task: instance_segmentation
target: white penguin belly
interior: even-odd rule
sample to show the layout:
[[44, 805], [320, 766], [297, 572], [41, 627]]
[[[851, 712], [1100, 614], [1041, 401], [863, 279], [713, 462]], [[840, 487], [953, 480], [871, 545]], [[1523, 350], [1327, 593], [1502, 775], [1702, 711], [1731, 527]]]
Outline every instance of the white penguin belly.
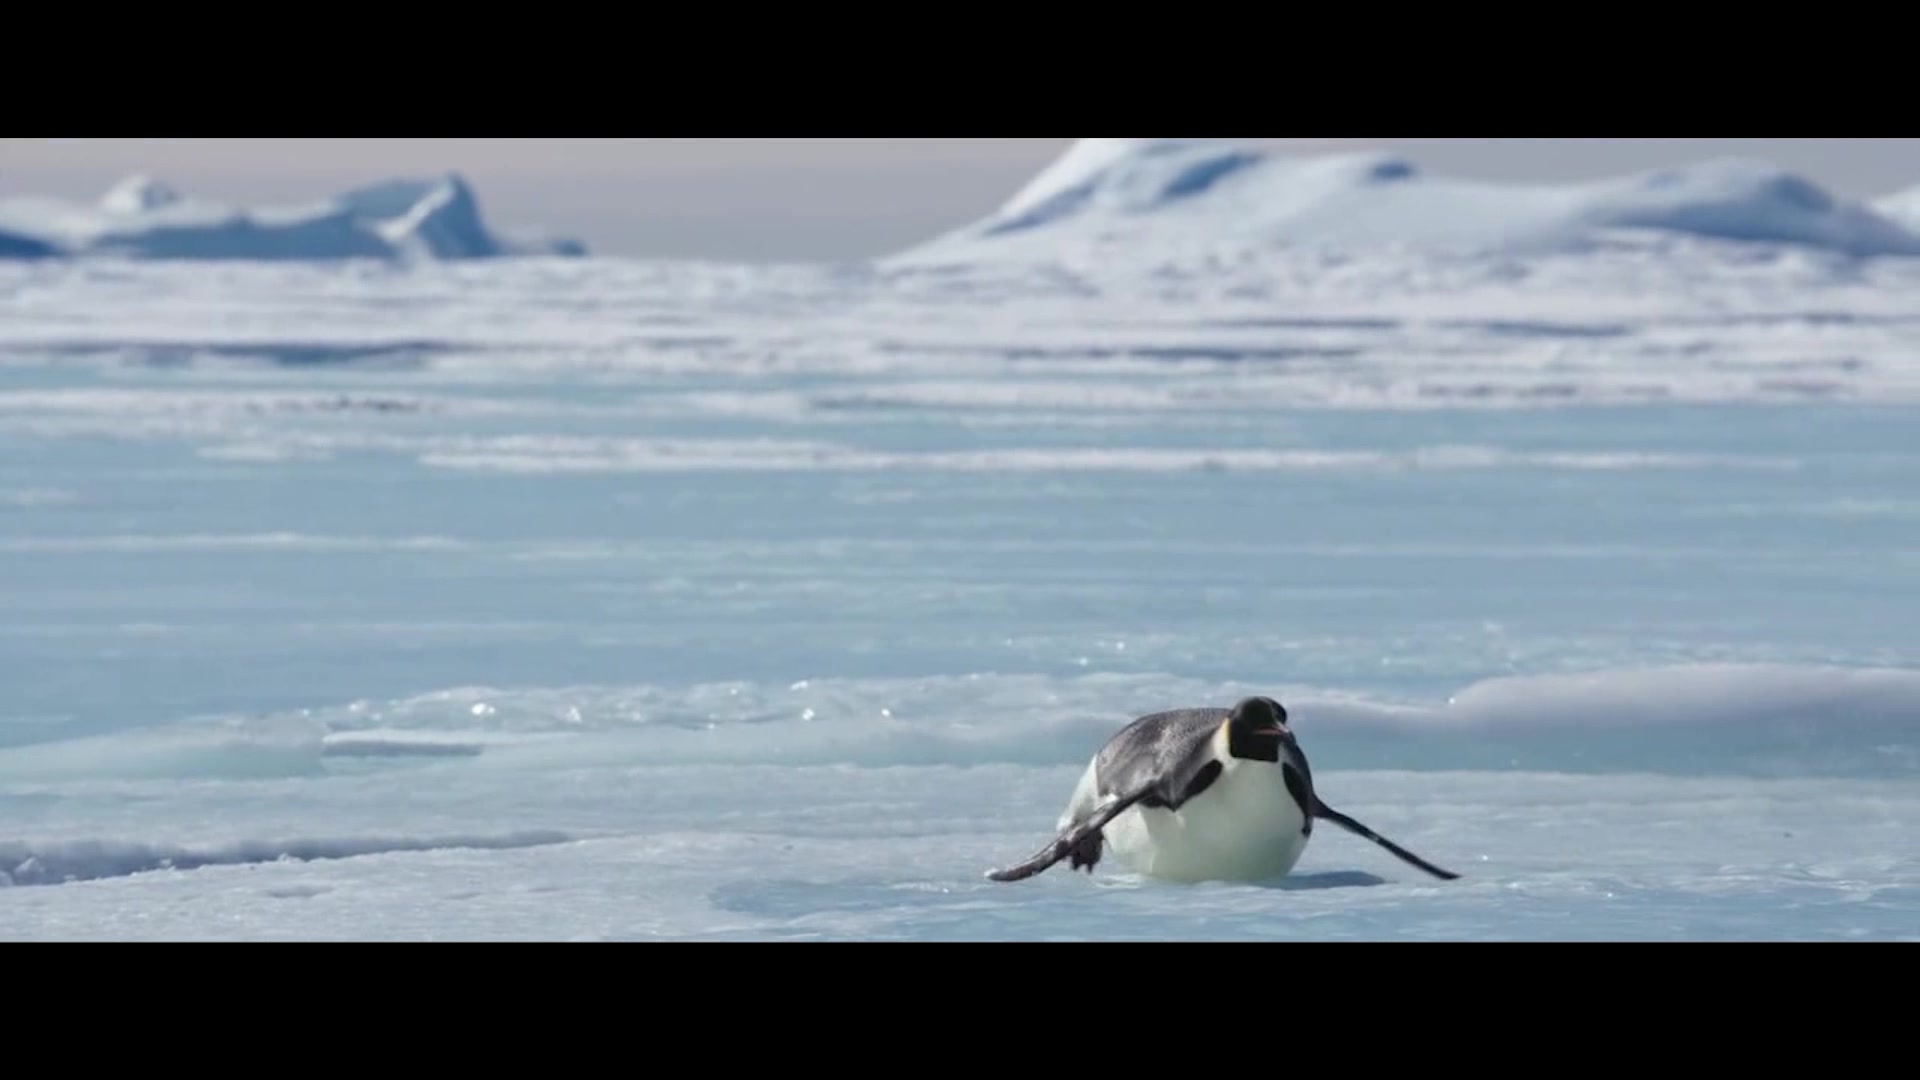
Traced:
[[1137, 872], [1149, 877], [1191, 884], [1206, 882], [1258, 883], [1283, 878], [1292, 872], [1307, 848], [1303, 814], [1288, 789], [1280, 766], [1234, 760], [1213, 787], [1176, 813], [1160, 809], [1133, 809], [1115, 820], [1106, 831], [1107, 841], [1115, 855]]

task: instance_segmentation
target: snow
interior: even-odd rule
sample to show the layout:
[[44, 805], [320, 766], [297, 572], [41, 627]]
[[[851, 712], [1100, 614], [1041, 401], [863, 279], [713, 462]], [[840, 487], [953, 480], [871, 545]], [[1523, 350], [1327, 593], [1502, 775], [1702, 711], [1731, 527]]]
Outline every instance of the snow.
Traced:
[[990, 217], [890, 260], [895, 267], [933, 266], [1014, 260], [1052, 260], [1083, 265], [1118, 259], [1138, 269], [1242, 261], [1281, 247], [1336, 250], [1389, 249], [1463, 253], [1578, 251], [1647, 235], [1800, 245], [1855, 256], [1920, 255], [1920, 231], [1872, 207], [1843, 201], [1804, 178], [1763, 162], [1722, 160], [1597, 182], [1551, 185], [1488, 182], [1430, 175], [1404, 156], [1374, 153], [1297, 156], [1227, 140], [1091, 139], [1081, 141]]
[[[1027, 243], [1038, 257], [859, 267], [750, 267], [607, 259], [228, 263], [54, 259], [0, 265], [0, 856], [0, 940], [1920, 940], [1920, 443], [1920, 262], [1794, 239], [1875, 234], [1783, 188], [1771, 240], [1726, 240], [1698, 227], [1706, 181], [1607, 204], [1690, 226], [1655, 240], [1472, 250], [1260, 248], [1241, 260], [1081, 259], [1074, 229], [1158, 222], [1205, 248], [1207, 216], [1131, 200], [1156, 189], [1139, 169], [1077, 210], [1052, 200], [1126, 164], [1222, 151], [1173, 139], [1091, 147], [1021, 198], [1060, 217], [968, 248]], [[993, 885], [983, 874], [1037, 850], [1100, 743], [1137, 714], [1258, 694], [1286, 703], [1329, 802], [1464, 878], [1443, 884], [1338, 831], [1316, 837], [1295, 877], [1263, 888], [1155, 885], [1114, 872]], [[1192, 180], [1185, 206], [1280, 190], [1265, 160]], [[364, 219], [401, 220], [433, 189], [395, 185], [352, 194]], [[443, 189], [420, 243], [464, 251], [456, 190]], [[139, 184], [119, 192], [132, 213], [193, 216], [196, 204]], [[1327, 199], [1363, 204], [1349, 158], [1317, 172]]]
[[1877, 199], [1873, 204], [1873, 208], [1883, 216], [1898, 223], [1911, 230], [1920, 230], [1920, 185]]
[[498, 235], [484, 222], [475, 193], [457, 174], [426, 181], [402, 180], [357, 189], [316, 205], [245, 210], [186, 197], [159, 178], [136, 174], [115, 185], [93, 207], [40, 198], [15, 199], [0, 206], [0, 255], [58, 254], [168, 260], [272, 260], [403, 259], [462, 260], [517, 255], [584, 255], [585, 249], [578, 241]]

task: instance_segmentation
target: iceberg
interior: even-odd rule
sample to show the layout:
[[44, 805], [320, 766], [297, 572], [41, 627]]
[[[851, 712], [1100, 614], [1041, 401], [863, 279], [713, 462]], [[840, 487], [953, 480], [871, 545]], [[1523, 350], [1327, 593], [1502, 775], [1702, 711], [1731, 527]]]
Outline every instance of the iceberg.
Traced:
[[499, 233], [486, 223], [471, 185], [458, 174], [433, 179], [392, 181], [357, 189], [310, 206], [245, 209], [185, 197], [164, 182], [148, 176], [127, 177], [94, 205], [77, 205], [46, 199], [20, 199], [0, 204], [0, 257], [105, 256], [136, 259], [313, 261], [346, 259], [465, 260], [517, 256], [584, 256], [587, 247], [576, 240]]

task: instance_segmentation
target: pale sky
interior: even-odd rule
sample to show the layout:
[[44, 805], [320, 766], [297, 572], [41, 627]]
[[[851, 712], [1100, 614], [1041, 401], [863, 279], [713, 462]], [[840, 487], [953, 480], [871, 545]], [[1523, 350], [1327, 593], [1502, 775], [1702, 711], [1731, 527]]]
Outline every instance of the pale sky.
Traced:
[[[144, 171], [190, 194], [242, 205], [304, 202], [353, 185], [399, 176], [461, 171], [473, 182], [489, 220], [502, 226], [537, 225], [585, 240], [596, 253], [739, 259], [841, 259], [890, 253], [988, 214], [1075, 140], [1034, 138], [920, 139], [789, 138], [571, 139], [354, 139], [0, 139], [0, 199], [33, 194], [92, 201], [123, 176]], [[1386, 148], [1406, 153], [1432, 171], [1495, 179], [1586, 179], [1718, 156], [1760, 157], [1802, 173], [1846, 196], [1878, 195], [1920, 184], [1920, 139], [1263, 139], [1247, 141], [1311, 149]]]

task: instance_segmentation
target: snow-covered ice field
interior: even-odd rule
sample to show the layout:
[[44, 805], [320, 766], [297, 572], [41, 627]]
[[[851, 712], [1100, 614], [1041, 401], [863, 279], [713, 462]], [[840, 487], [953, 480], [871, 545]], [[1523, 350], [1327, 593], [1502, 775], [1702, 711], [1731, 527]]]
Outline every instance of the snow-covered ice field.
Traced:
[[[0, 940], [1131, 940], [1920, 940], [1920, 259], [1666, 234], [1595, 248], [1474, 254], [1295, 254], [1122, 263], [1098, 256], [759, 268], [592, 259], [410, 265], [0, 261]], [[1296, 879], [1267, 888], [1155, 886], [1109, 870], [1000, 887], [982, 876], [1040, 847], [1091, 753], [1134, 715], [1258, 693], [1288, 704], [1328, 801], [1465, 878], [1441, 884], [1337, 830], [1319, 833]]]

